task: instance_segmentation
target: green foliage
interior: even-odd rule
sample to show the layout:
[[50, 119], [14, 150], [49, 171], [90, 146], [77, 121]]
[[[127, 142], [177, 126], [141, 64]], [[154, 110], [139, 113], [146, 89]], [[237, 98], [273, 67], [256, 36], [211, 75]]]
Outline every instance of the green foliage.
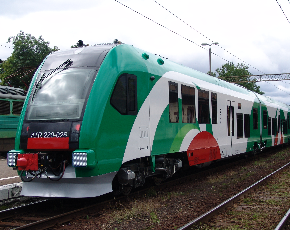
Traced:
[[113, 44], [122, 44], [122, 42], [117, 39], [116, 38], [113, 42]]
[[30, 34], [26, 34], [21, 30], [16, 36], [12, 36], [8, 38], [8, 42], [13, 44], [14, 48], [11, 56], [5, 61], [1, 63], [0, 70], [0, 74], [1, 84], [16, 87], [22, 88], [27, 90], [34, 73], [45, 57], [52, 52], [59, 50], [57, 47], [51, 48], [49, 46], [49, 42], [44, 41], [41, 35], [38, 39]]
[[[234, 63], [230, 62], [225, 64], [220, 68], [217, 68], [216, 71], [218, 73], [218, 77], [226, 81], [231, 82], [235, 82], [240, 85], [252, 91], [260, 94], [264, 94], [264, 92], [260, 91], [260, 86], [257, 86], [255, 81], [251, 81], [249, 76], [246, 75], [252, 75], [248, 70], [249, 67], [241, 63], [238, 63], [235, 67]], [[230, 77], [232, 76], [242, 76], [237, 78], [235, 77]]]
[[85, 45], [82, 40], [79, 40], [76, 44], [71, 46], [71, 48], [79, 48], [85, 46], [89, 46], [89, 44]]

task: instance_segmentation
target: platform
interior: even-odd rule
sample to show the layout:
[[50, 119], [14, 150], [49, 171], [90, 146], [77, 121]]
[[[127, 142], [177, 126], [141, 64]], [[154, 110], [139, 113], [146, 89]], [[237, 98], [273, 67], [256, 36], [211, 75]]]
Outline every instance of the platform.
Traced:
[[18, 175], [16, 170], [13, 170], [13, 168], [8, 167], [5, 158], [0, 158], [0, 200], [8, 199], [11, 198], [19, 196], [20, 192], [22, 188], [22, 184], [21, 180]]

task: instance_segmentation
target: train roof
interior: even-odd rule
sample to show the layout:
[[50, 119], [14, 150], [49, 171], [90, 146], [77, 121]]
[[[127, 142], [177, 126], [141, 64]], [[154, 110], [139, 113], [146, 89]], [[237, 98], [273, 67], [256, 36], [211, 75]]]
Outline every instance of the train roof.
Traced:
[[99, 45], [76, 48], [72, 48], [68, 50], [61, 51], [57, 51], [49, 55], [43, 66], [44, 69], [53, 69], [55, 68], [68, 59], [73, 60], [73, 67], [90, 66], [96, 66], [100, 67], [101, 62], [99, 60], [101, 56], [105, 57], [107, 53], [114, 52], [120, 52], [121, 57], [129, 61], [131, 66], [135, 65], [138, 68], [147, 67], [151, 74], [161, 75], [161, 76], [167, 72], [172, 71], [178, 72], [185, 75], [190, 76], [200, 81], [210, 83], [218, 88], [226, 88], [229, 94], [234, 94], [239, 93], [246, 98], [254, 98], [264, 104], [270, 104], [282, 109], [290, 110], [289, 106], [285, 104], [251, 91], [242, 86], [225, 81], [193, 69], [171, 61], [158, 55], [142, 50], [131, 45], [123, 44], [106, 44], [104, 45]]
[[[135, 48], [138, 52], [144, 54], [141, 52], [144, 52], [148, 54], [150, 58], [153, 57], [156, 59], [163, 58], [164, 62], [163, 68], [167, 68], [169, 69], [165, 71], [172, 70], [187, 75], [199, 80], [210, 83], [217, 86], [228, 89], [229, 94], [238, 93], [245, 95], [245, 98], [255, 98], [256, 101], [261, 103], [267, 105], [281, 109], [290, 111], [290, 106], [274, 99], [269, 97], [264, 96], [249, 90], [244, 87], [237, 84], [231, 83], [228, 82], [209, 75], [193, 69], [174, 62], [170, 61], [155, 54], [149, 54], [148, 52]], [[159, 66], [156, 61], [154, 61], [156, 66]]]
[[0, 86], [0, 98], [15, 99], [19, 99], [24, 100], [26, 96], [26, 91], [22, 90], [24, 89], [17, 88], [6, 86]]
[[66, 50], [53, 52], [52, 54], [48, 55], [42, 67], [45, 70], [55, 69], [69, 59], [72, 61], [72, 67], [99, 67], [98, 65], [100, 64], [99, 60], [98, 60], [101, 55], [105, 56], [109, 50], [111, 50], [115, 45], [102, 45], [98, 46], [90, 46], [77, 48], [73, 48]]

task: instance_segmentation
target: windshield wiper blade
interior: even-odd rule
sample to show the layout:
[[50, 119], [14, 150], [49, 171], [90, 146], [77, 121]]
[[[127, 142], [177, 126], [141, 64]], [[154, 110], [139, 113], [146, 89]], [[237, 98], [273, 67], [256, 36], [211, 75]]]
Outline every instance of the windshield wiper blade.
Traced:
[[50, 77], [51, 79], [52, 75], [53, 75], [69, 68], [73, 63], [74, 62], [70, 59], [67, 59], [66, 61], [61, 64], [61, 65], [54, 69], [48, 74], [46, 75], [44, 72], [43, 74], [40, 78], [36, 84], [35, 89], [33, 94], [32, 99], [33, 100], [38, 91], [45, 83], [45, 82], [43, 83], [44, 80], [47, 79], [46, 82], [50, 79], [47, 78]]

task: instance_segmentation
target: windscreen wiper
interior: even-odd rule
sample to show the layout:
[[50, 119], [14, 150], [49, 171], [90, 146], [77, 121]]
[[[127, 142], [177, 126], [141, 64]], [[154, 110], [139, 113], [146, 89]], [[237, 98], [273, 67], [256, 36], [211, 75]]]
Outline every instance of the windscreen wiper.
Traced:
[[[61, 64], [61, 65], [54, 69], [49, 73], [46, 75], [44, 72], [38, 81], [35, 86], [35, 88], [34, 92], [32, 96], [32, 100], [33, 100], [39, 89], [54, 75], [63, 71], [64, 70], [68, 69], [73, 63], [74, 62], [70, 59], [67, 59], [66, 61]], [[42, 82], [46, 79], [47, 79], [44, 83]]]

